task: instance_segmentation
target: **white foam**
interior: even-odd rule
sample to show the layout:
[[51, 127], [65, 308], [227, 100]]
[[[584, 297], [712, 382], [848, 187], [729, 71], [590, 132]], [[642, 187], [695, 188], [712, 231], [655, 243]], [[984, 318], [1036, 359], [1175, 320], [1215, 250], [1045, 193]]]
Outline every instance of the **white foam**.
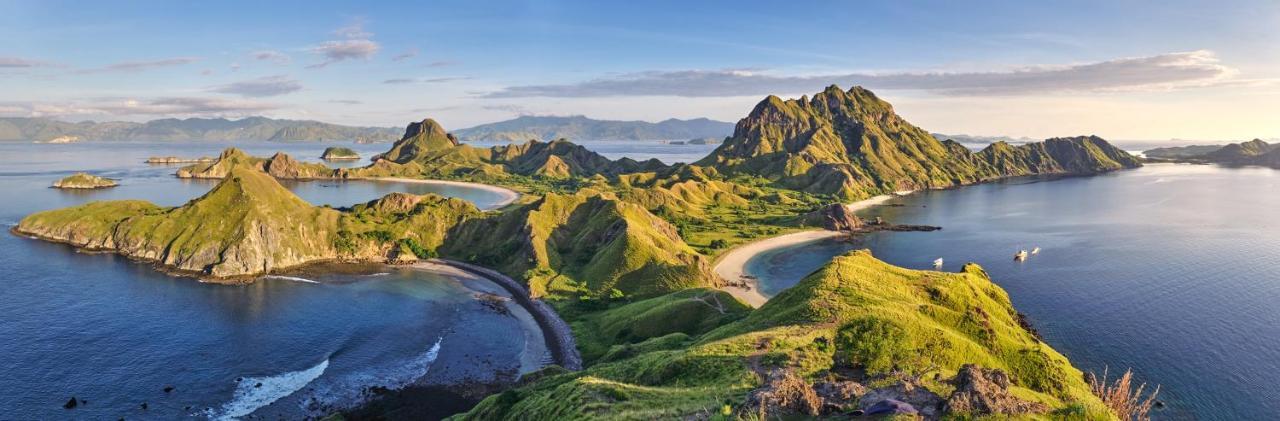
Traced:
[[297, 277], [287, 276], [273, 275], [269, 275], [264, 277], [267, 279], [272, 279], [285, 280], [297, 282], [310, 283], [315, 284], [319, 284], [320, 282], [308, 279]]
[[327, 358], [320, 363], [307, 369], [265, 377], [245, 377], [239, 383], [231, 401], [223, 405], [218, 412], [206, 413], [211, 419], [220, 420], [233, 420], [251, 414], [255, 411], [300, 390], [323, 374], [331, 362]]
[[379, 272], [377, 273], [369, 274], [363, 276], [371, 277], [373, 277], [386, 276], [391, 274], [388, 272]]
[[342, 407], [353, 406], [362, 402], [369, 397], [363, 394], [368, 387], [379, 386], [394, 390], [403, 388], [410, 385], [427, 374], [438, 356], [443, 338], [441, 337], [427, 350], [406, 360], [383, 366], [369, 367], [357, 372], [346, 374], [337, 379], [330, 378], [313, 386], [315, 394], [299, 403], [304, 412], [313, 407]]

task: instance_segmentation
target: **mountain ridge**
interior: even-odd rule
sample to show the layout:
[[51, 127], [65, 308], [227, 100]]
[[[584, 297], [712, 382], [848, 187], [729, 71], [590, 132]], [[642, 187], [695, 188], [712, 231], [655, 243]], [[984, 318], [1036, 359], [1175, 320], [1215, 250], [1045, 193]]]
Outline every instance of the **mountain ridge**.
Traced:
[[183, 119], [169, 118], [153, 120], [142, 123], [117, 121], [99, 122], [90, 121], [68, 122], [49, 118], [29, 117], [0, 117], [0, 141], [29, 141], [42, 142], [65, 136], [74, 136], [89, 140], [116, 141], [243, 141], [248, 140], [271, 141], [322, 141], [345, 140], [361, 142], [374, 142], [393, 141], [399, 138], [399, 129], [388, 127], [371, 127], [349, 126], [306, 120], [273, 119], [265, 117], [253, 116], [233, 120], [222, 118], [191, 118]]
[[688, 139], [712, 137], [722, 138], [732, 132], [732, 123], [700, 118], [684, 120], [671, 118], [657, 122], [591, 119], [582, 115], [565, 116], [521, 116], [513, 119], [456, 130], [454, 134], [462, 141], [493, 141], [522, 142], [530, 140], [548, 141], [557, 139], [590, 140], [657, 140]]

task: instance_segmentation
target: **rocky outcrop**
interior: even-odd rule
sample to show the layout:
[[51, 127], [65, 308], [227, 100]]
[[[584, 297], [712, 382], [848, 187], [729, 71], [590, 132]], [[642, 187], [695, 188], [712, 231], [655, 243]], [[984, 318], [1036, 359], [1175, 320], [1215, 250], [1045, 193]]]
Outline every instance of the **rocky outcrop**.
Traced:
[[986, 369], [970, 364], [963, 366], [951, 382], [956, 388], [946, 402], [944, 408], [947, 413], [967, 413], [975, 415], [1044, 413], [1048, 411], [1048, 407], [1042, 403], [1023, 400], [1010, 393], [1009, 389], [1011, 382], [1009, 376], [1001, 369]]
[[827, 230], [836, 231], [854, 231], [860, 228], [864, 225], [862, 220], [855, 215], [846, 205], [837, 203], [828, 205], [816, 211], [811, 212], [803, 217], [807, 224], [820, 226]]
[[1194, 146], [1167, 148], [1158, 148], [1144, 152], [1147, 156], [1161, 160], [1197, 163], [1214, 163], [1232, 166], [1243, 166], [1254, 165], [1280, 169], [1280, 144], [1271, 144], [1259, 139], [1255, 139], [1251, 141], [1224, 145]]
[[94, 189], [114, 187], [118, 185], [116, 181], [106, 178], [92, 175], [81, 172], [63, 178], [53, 183], [51, 187], [63, 189]]

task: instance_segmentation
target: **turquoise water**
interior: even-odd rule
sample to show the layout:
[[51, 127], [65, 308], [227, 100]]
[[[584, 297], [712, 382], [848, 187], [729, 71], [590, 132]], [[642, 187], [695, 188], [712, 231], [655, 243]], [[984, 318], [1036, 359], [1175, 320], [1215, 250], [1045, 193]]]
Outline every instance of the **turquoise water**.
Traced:
[[[496, 311], [477, 300], [474, 290], [485, 286], [436, 273], [377, 265], [312, 268], [289, 277], [264, 279], [249, 285], [217, 285], [163, 275], [150, 266], [113, 255], [81, 253], [69, 247], [7, 234], [0, 237], [0, 419], [128, 419], [221, 418], [246, 415], [290, 419], [319, 414], [366, 399], [370, 386], [434, 385], [511, 380], [520, 370], [520, 357], [526, 345], [525, 326], [510, 313]], [[0, 221], [7, 229], [28, 213], [104, 199], [145, 199], [164, 205], [178, 205], [206, 192], [215, 183], [174, 179], [174, 166], [150, 166], [142, 162], [148, 155], [213, 155], [227, 145], [141, 143], [58, 145], [8, 144], [0, 144]], [[461, 197], [489, 208], [499, 197], [483, 190], [417, 184], [356, 182], [286, 182], [287, 186], [312, 203], [344, 206], [377, 198], [392, 191], [431, 192]], [[120, 187], [86, 192], [50, 189], [50, 182], [79, 169], [120, 179]], [[317, 157], [326, 145], [255, 144], [244, 148], [261, 156], [282, 149], [300, 158]], [[72, 395], [88, 402], [69, 412], [61, 407]], [[388, 146], [357, 146], [367, 156]], [[441, 416], [456, 412], [458, 406], [440, 409]]]
[[[1100, 372], [1108, 365], [1113, 373], [1131, 366], [1140, 380], [1160, 384], [1166, 407], [1155, 414], [1158, 419], [1276, 419], [1280, 414], [1280, 227], [1275, 210], [1280, 208], [1280, 171], [1258, 168], [1229, 168], [1169, 164], [1099, 176], [1053, 180], [1020, 180], [917, 194], [891, 201], [904, 206], [877, 208], [865, 213], [899, 223], [943, 226], [938, 232], [875, 233], [854, 244], [826, 241], [773, 251], [748, 262], [748, 273], [761, 278], [763, 292], [776, 294], [837, 255], [855, 248], [869, 248], [879, 258], [904, 267], [930, 269], [935, 258], [945, 258], [945, 270], [954, 271], [967, 261], [981, 264], [1050, 343], [1083, 370]], [[1011, 260], [1016, 250], [1040, 247], [1044, 250], [1021, 263]]]

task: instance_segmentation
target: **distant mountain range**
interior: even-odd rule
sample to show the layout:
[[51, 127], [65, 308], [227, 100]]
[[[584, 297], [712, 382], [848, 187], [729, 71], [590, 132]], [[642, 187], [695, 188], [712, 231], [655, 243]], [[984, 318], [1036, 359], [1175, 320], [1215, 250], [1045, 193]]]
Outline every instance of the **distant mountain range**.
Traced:
[[1005, 142], [1015, 144], [1022, 144], [1035, 142], [1040, 140], [1027, 137], [993, 136], [967, 135], [963, 134], [952, 134], [932, 133], [930, 134], [940, 141], [949, 139], [963, 144], [981, 147], [984, 147], [990, 144], [998, 142]]
[[548, 141], [562, 138], [575, 141], [606, 140], [687, 140], [697, 138], [722, 138], [732, 134], [734, 127], [733, 123], [700, 118], [688, 120], [670, 119], [655, 123], [640, 121], [597, 120], [580, 116], [522, 116], [514, 119], [458, 130], [453, 133], [462, 141], [490, 141], [523, 142], [534, 139]]
[[277, 141], [345, 141], [372, 142], [393, 141], [399, 139], [402, 129], [379, 127], [353, 127], [306, 120], [281, 120], [262, 117], [249, 117], [236, 120], [216, 118], [160, 119], [143, 123], [127, 122], [66, 122], [48, 118], [14, 118], [0, 118], [0, 141], [25, 141], [66, 143], [70, 141], [88, 140], [123, 141], [239, 141], [254, 140]]
[[1267, 166], [1273, 168], [1280, 168], [1280, 144], [1272, 144], [1259, 139], [1255, 139], [1251, 141], [1221, 145], [1196, 145], [1177, 147], [1158, 148], [1145, 151], [1143, 155], [1154, 159], [1184, 162], [1213, 163], [1236, 166], [1251, 165]]

